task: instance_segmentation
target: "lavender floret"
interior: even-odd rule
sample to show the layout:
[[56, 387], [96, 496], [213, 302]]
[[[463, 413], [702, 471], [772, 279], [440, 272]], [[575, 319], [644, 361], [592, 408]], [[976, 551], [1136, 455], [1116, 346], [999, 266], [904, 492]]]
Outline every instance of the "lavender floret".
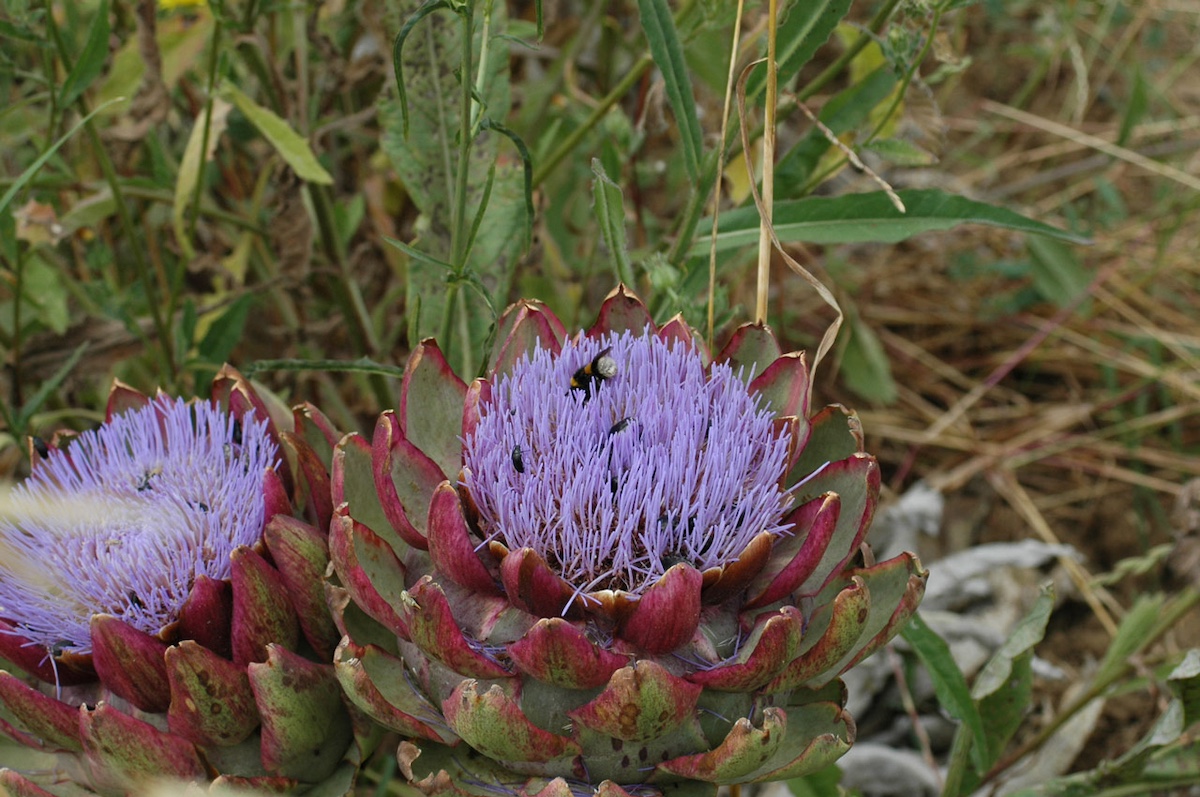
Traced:
[[[686, 345], [628, 333], [568, 342], [558, 356], [540, 348], [497, 380], [472, 437], [466, 441], [464, 482], [478, 506], [483, 533], [512, 549], [531, 547], [580, 590], [617, 589], [640, 594], [676, 562], [686, 562], [701, 570], [731, 562], [759, 532], [781, 533], [791, 495], [782, 487], [790, 436], [774, 423], [774, 415], [727, 364], [705, 366], [699, 354]], [[615, 371], [579, 390], [579, 372], [609, 348]]]
[[53, 652], [90, 653], [89, 620], [94, 613], [109, 613], [152, 635], [175, 620], [198, 575], [227, 580], [231, 573], [230, 554], [237, 546], [253, 544], [260, 538], [264, 522], [263, 480], [265, 471], [277, 465], [277, 447], [267, 433], [267, 423], [246, 415], [240, 423], [211, 402], [187, 402], [161, 395], [147, 406], [119, 415], [96, 430], [84, 432], [64, 449], [50, 451], [28, 480], [12, 489], [10, 513], [0, 519], [0, 616], [12, 622], [25, 637]]

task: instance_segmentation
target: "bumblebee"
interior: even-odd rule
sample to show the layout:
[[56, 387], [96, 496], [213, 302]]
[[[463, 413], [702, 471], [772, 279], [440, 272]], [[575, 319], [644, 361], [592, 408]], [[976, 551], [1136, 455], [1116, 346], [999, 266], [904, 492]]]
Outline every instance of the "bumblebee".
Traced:
[[594, 390], [604, 381], [613, 377], [617, 370], [617, 363], [611, 355], [612, 347], [607, 347], [600, 352], [589, 362], [575, 372], [571, 379], [570, 384], [571, 390], [582, 390], [585, 402], [590, 399]]
[[163, 471], [162, 465], [157, 465], [145, 471], [137, 484], [136, 488], [139, 493], [153, 489], [151, 482], [152, 477], [161, 475]]

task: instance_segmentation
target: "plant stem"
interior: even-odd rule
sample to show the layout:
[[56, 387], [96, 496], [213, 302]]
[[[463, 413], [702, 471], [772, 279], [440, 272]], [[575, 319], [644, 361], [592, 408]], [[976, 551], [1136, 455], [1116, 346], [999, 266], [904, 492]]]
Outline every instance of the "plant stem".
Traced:
[[[707, 306], [707, 334], [706, 338], [710, 351], [714, 346], [716, 265], [717, 261], [716, 245], [721, 194], [719, 188], [725, 164], [724, 147], [716, 152], [715, 180], [711, 190], [705, 192], [712, 195], [711, 212], [712, 220], [709, 259], [709, 276]], [[726, 85], [722, 111], [720, 140], [725, 142], [728, 131], [732, 99], [736, 77], [737, 52], [741, 34], [741, 22], [744, 11], [744, 0], [738, 0], [734, 28], [732, 36]]]
[[460, 84], [461, 88], [459, 144], [452, 211], [451, 246], [450, 262], [456, 270], [455, 276], [461, 276], [466, 270], [464, 259], [468, 230], [466, 202], [470, 175], [470, 159], [473, 140], [471, 123], [473, 106], [472, 85], [469, 79], [473, 65], [472, 4], [468, 2], [461, 13], [463, 27], [460, 70]]
[[[861, 141], [860, 146], [864, 146], [873, 141], [888, 124], [904, 99], [907, 88], [911, 83], [918, 69], [930, 50], [944, 9], [944, 3], [934, 8], [930, 31], [920, 51], [912, 61], [894, 92], [895, 96], [888, 108], [871, 132]], [[838, 172], [849, 160], [844, 156], [834, 160], [825, 170], [811, 176], [800, 190], [801, 194], [808, 193], [832, 174]]]
[[572, 131], [546, 159], [534, 169], [532, 181], [534, 187], [539, 186], [567, 155], [571, 153], [574, 149], [591, 130], [595, 128], [615, 103], [622, 97], [637, 83], [653, 64], [653, 57], [647, 52], [635, 63], [621, 80], [596, 106], [588, 117], [579, 127]]
[[[856, 41], [821, 73], [797, 92], [796, 97], [802, 101], [814, 95], [840, 74], [853, 59], [882, 29], [901, 0], [887, 0], [871, 20], [866, 31], [860, 34]], [[705, 205], [704, 199], [712, 192], [716, 181], [717, 170], [715, 163], [708, 166], [701, 177], [699, 189], [686, 205], [668, 258], [670, 263], [677, 266], [682, 263], [693, 242], [695, 232]], [[737, 130], [741, 120], [731, 120], [725, 139], [725, 158], [730, 159], [742, 151]], [[755, 140], [763, 134], [763, 128], [752, 131], [751, 140]]]
[[764, 134], [762, 144], [762, 202], [759, 237], [755, 319], [758, 324], [766, 323], [772, 248], [771, 233], [774, 192], [774, 166], [776, 133], [777, 75], [776, 54], [778, 11], [777, 0], [768, 0], [768, 39]]
[[[481, 30], [481, 47], [475, 82], [475, 95], [480, 98], [486, 97], [486, 81], [490, 43], [492, 17], [494, 0], [485, 0]], [[473, 137], [477, 132], [482, 110], [480, 103], [476, 102], [472, 104], [472, 112], [470, 122], [470, 129]]]
[[205, 105], [201, 147], [197, 178], [190, 204], [186, 240], [179, 242], [185, 254], [190, 257], [195, 253], [191, 243], [194, 238], [199, 215], [199, 209], [204, 181], [210, 137], [217, 69], [219, 40], [222, 30], [222, 17], [216, 16], [212, 35], [208, 76], [207, 81], [207, 96]]
[[[120, 225], [129, 243], [129, 251], [133, 260], [138, 280], [142, 283], [155, 333], [159, 344], [158, 348], [163, 366], [162, 376], [172, 384], [177, 377], [171, 341], [168, 335], [157, 293], [142, 246], [138, 245], [138, 238], [132, 215], [126, 202], [114, 165], [100, 138], [93, 120], [88, 118], [84, 128], [104, 178], [112, 193]], [[45, 0], [47, 25], [60, 60], [69, 71], [71, 64], [53, 16], [52, 0]], [[82, 94], [76, 101], [77, 108], [85, 115], [89, 112]]]

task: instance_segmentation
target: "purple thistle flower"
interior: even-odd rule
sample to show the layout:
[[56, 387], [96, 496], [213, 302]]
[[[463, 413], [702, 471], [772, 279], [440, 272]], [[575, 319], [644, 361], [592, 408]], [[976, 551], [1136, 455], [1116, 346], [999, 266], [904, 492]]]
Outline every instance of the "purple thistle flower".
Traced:
[[484, 533], [510, 549], [531, 548], [581, 592], [610, 589], [640, 594], [677, 562], [686, 562], [701, 571], [732, 561], [760, 532], [783, 533], [791, 494], [783, 487], [790, 437], [776, 425], [772, 414], [727, 364], [706, 366], [698, 351], [651, 335], [627, 333], [568, 342], [557, 356], [542, 347], [494, 382], [491, 400], [480, 407], [481, 418], [464, 449], [464, 484], [477, 504]]
[[133, 627], [153, 635], [175, 620], [198, 575], [227, 580], [231, 573], [230, 553], [238, 546], [255, 544], [264, 524], [263, 473], [277, 464], [277, 447], [268, 435], [268, 423], [248, 415], [239, 423], [211, 402], [187, 402], [161, 395], [146, 406], [113, 418], [96, 430], [83, 432], [64, 449], [52, 450], [29, 479], [12, 490], [10, 514], [0, 519], [0, 616], [8, 619], [23, 636], [57, 656], [60, 652], [90, 653], [89, 621], [93, 614], [113, 614]]

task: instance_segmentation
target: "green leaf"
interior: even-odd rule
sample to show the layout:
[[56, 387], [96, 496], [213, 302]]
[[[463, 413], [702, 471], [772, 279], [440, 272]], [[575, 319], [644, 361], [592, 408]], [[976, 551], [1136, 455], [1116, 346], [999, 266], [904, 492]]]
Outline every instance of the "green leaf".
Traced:
[[972, 687], [972, 697], [981, 700], [1004, 689], [1011, 676], [1011, 664], [1014, 659], [1032, 650], [1044, 637], [1046, 628], [1054, 603], [1054, 591], [1051, 585], [1042, 587], [1038, 598], [1031, 610], [1015, 627], [1009, 637], [995, 652], [978, 674]]
[[[791, 80], [827, 40], [849, 9], [852, 0], [798, 0], [792, 3], [786, 17], [777, 30], [777, 80], [781, 86]], [[761, 66], [747, 79], [746, 98], [748, 108], [766, 89], [766, 68]]]
[[634, 273], [627, 249], [625, 225], [625, 215], [622, 192], [619, 186], [608, 177], [599, 159], [593, 158], [591, 163], [594, 176], [593, 187], [594, 206], [596, 217], [613, 265], [616, 280], [630, 286], [634, 285]]
[[118, 97], [99, 105], [81, 119], [65, 134], [58, 139], [17, 177], [0, 199], [0, 214], [4, 214], [13, 199], [63, 144], [96, 115], [116, 103], [124, 101], [124, 97]]
[[1110, 643], [1103, 659], [1092, 679], [1097, 682], [1106, 682], [1125, 669], [1128, 665], [1129, 658], [1149, 643], [1158, 629], [1157, 621], [1161, 615], [1165, 598], [1159, 594], [1140, 596], [1118, 626], [1117, 634]]
[[[526, 218], [529, 208], [522, 164], [497, 158], [502, 141], [495, 135], [478, 136], [472, 143], [466, 203], [471, 245], [465, 263], [451, 263], [451, 230], [460, 138], [464, 134], [461, 85], [458, 80], [463, 46], [472, 46], [477, 54], [482, 49], [482, 26], [476, 26], [471, 38], [464, 37], [462, 17], [452, 14], [429, 14], [401, 48], [395, 50], [397, 74], [403, 78], [404, 103], [396, 99], [382, 101], [379, 116], [383, 131], [381, 146], [422, 218], [419, 237], [407, 243], [407, 253], [415, 259], [407, 266], [407, 335], [411, 342], [442, 333], [442, 321], [450, 312], [452, 339], [438, 341], [460, 374], [468, 372], [479, 359], [494, 317], [487, 307], [505, 305], [514, 270], [530, 228]], [[488, 58], [476, 76], [482, 75], [483, 87], [476, 85], [475, 98], [487, 112], [478, 125], [480, 130], [496, 127], [489, 119], [506, 119], [511, 103], [508, 44], [502, 37], [507, 25], [503, 4], [494, 4]], [[487, 285], [486, 302], [473, 291], [458, 291], [455, 305], [447, 311], [448, 275], [467, 282], [470, 286]], [[416, 0], [405, 0], [397, 10], [401, 19], [409, 19], [424, 6]]]
[[90, 341], [84, 341], [73, 351], [71, 355], [48, 380], [41, 385], [35, 393], [21, 408], [16, 417], [13, 431], [23, 434], [32, 416], [38, 412], [50, 395], [57, 390], [90, 346]]
[[984, 752], [986, 748], [986, 734], [982, 719], [967, 687], [966, 682], [946, 643], [925, 624], [920, 614], [916, 612], [901, 632], [904, 639], [910, 644], [932, 678], [939, 705], [953, 717], [962, 721], [972, 740], [972, 761], [977, 770], [985, 770]]
[[69, 108], [100, 74], [108, 55], [110, 28], [108, 16], [108, 0], [101, 0], [83, 49], [64, 82], [59, 97], [59, 105]]
[[26, 259], [24, 268], [23, 291], [24, 297], [37, 311], [37, 319], [59, 335], [66, 332], [71, 320], [68, 305], [67, 283], [57, 271], [34, 253]]
[[184, 300], [179, 319], [174, 330], [174, 348], [176, 362], [185, 362], [192, 347], [198, 319], [195, 303], [191, 297]]
[[234, 86], [227, 84], [220, 91], [221, 96], [237, 107], [268, 141], [299, 177], [306, 181], [325, 185], [332, 184], [334, 178], [321, 166], [306, 140], [289, 126], [287, 122], [270, 110], [259, 105]]
[[[967, 223], [984, 224], [1076, 243], [1085, 243], [1088, 239], [1025, 217], [1010, 210], [932, 189], [928, 190], [906, 190], [897, 192], [906, 207], [907, 213], [900, 213], [882, 191], [831, 197], [810, 197], [776, 203], [774, 215], [774, 228], [781, 242], [805, 242], [823, 244], [874, 242], [895, 243], [920, 233], [948, 229]], [[717, 239], [718, 251], [757, 246], [759, 220], [756, 207], [748, 206], [722, 214]], [[694, 242], [688, 253], [692, 257], [708, 255], [708, 240], [702, 239]], [[700, 222], [701, 230], [712, 224], [709, 220]]]
[[667, 95], [679, 128], [685, 167], [693, 184], [699, 179], [702, 148], [702, 133], [696, 110], [696, 103], [690, 77], [676, 27], [667, 0], [638, 0], [639, 14], [652, 56], [663, 76]]
[[937, 163], [937, 158], [934, 154], [910, 141], [899, 138], [886, 138], [873, 141], [864, 148], [873, 152], [889, 163], [906, 167], [929, 166]]
[[72, 234], [81, 229], [93, 227], [116, 213], [116, 203], [109, 186], [104, 186], [92, 194], [75, 203], [62, 217], [60, 221], [66, 234]]
[[[172, 210], [172, 220], [176, 239], [188, 260], [194, 256], [194, 249], [187, 235], [185, 213], [192, 199], [205, 164], [211, 159], [221, 136], [226, 129], [229, 113], [233, 106], [223, 98], [214, 98], [213, 102], [198, 116], [189, 136], [179, 168], [175, 183]], [[208, 129], [207, 148], [203, 151], [206, 116]]]
[[1025, 241], [1031, 258], [1034, 288], [1041, 296], [1061, 307], [1067, 306], [1077, 299], [1090, 285], [1090, 277], [1073, 251], [1061, 242], [1042, 237], [1034, 236]]
[[1168, 685], [1178, 696], [1184, 709], [1185, 725], [1189, 726], [1200, 720], [1200, 649], [1193, 648], [1189, 650], [1183, 661], [1174, 669], [1168, 677]]
[[886, 405], [894, 403], [898, 396], [898, 389], [893, 378], [888, 356], [874, 330], [860, 318], [855, 311], [849, 314], [850, 334], [841, 357], [839, 372], [846, 385], [857, 394], [871, 401]]
[[213, 323], [197, 347], [200, 358], [207, 363], [218, 364], [226, 362], [241, 337], [248, 314], [253, 304], [253, 295], [245, 294], [234, 301], [221, 317]]
[[843, 793], [839, 788], [842, 772], [836, 764], [831, 764], [823, 769], [808, 775], [786, 781], [786, 786], [794, 797], [839, 797]]
[[513, 131], [505, 126], [486, 118], [481, 121], [481, 130], [493, 130], [509, 139], [517, 150], [522, 162], [522, 168], [525, 205], [525, 222], [523, 226], [525, 230], [524, 250], [528, 251], [532, 241], [532, 232], [535, 212], [533, 198], [533, 186], [532, 179], [533, 171], [531, 155], [523, 139]]
[[403, 51], [405, 42], [417, 24], [424, 18], [438, 10], [453, 10], [452, 4], [447, 0], [426, 0], [405, 22], [398, 33], [393, 44], [393, 68], [398, 95], [399, 107], [402, 122], [401, 126], [402, 134], [407, 138], [409, 131], [409, 122], [406, 86], [403, 74]]
[[[1043, 639], [1054, 602], [1053, 586], [1044, 586], [1031, 610], [1015, 627], [1009, 637], [991, 657], [977, 676], [971, 690], [972, 697], [977, 701], [986, 737], [984, 767], [968, 775], [957, 793], [969, 793], [975, 789], [983, 772], [995, 763], [1023, 720], [1029, 707], [1033, 682], [1032, 660], [1034, 647]], [[955, 745], [969, 743], [965, 738], [955, 740]], [[964, 737], [967, 733], [964, 726], [958, 732]]]
[[[897, 78], [890, 66], [885, 64], [832, 98], [822, 106], [817, 118], [836, 136], [858, 128], [866, 122], [874, 108], [890, 94], [897, 82]], [[777, 200], [797, 198], [805, 187], [822, 158], [832, 145], [828, 138], [815, 125], [783, 155], [776, 168]]]
[[1132, 133], [1144, 117], [1148, 109], [1148, 92], [1146, 83], [1140, 63], [1135, 61], [1134, 66], [1133, 84], [1131, 88], [1125, 111], [1122, 117], [1117, 139], [1115, 143], [1119, 146], [1126, 146]]

